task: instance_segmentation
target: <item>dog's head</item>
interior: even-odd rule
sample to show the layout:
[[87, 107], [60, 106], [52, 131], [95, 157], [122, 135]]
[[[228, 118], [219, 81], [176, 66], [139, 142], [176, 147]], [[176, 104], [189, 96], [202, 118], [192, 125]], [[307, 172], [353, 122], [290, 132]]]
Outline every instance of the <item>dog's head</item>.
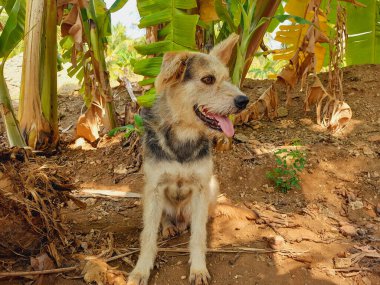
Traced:
[[169, 52], [164, 55], [161, 71], [156, 80], [155, 85], [157, 92], [169, 96], [174, 108], [177, 110], [179, 116], [188, 120], [202, 121], [204, 126], [224, 132], [228, 137], [232, 137], [234, 133], [233, 125], [228, 116], [239, 112], [245, 108], [249, 100], [237, 87], [230, 82], [229, 70], [226, 66], [230, 59], [233, 50], [239, 38], [235, 33], [228, 38], [214, 47], [210, 54], [195, 53], [189, 52]]

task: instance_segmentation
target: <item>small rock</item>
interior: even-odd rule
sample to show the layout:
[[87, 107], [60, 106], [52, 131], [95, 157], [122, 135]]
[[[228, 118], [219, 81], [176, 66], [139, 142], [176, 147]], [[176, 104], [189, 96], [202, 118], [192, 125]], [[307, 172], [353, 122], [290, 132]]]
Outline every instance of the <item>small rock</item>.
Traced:
[[238, 133], [234, 135], [234, 139], [241, 142], [245, 142], [244, 143], [249, 141], [249, 139], [246, 135]]
[[373, 175], [372, 173], [373, 178], [378, 178], [380, 175], [379, 173], [375, 171], [374, 173], [373, 171]]
[[277, 111], [278, 117], [284, 117], [288, 116], [288, 111], [286, 107], [280, 106], [282, 107], [279, 107]]
[[353, 210], [355, 210], [362, 209], [364, 206], [363, 202], [359, 200], [355, 200], [357, 201], [353, 201], [349, 203], [350, 208]]
[[264, 188], [264, 192], [269, 193], [273, 193], [275, 191], [274, 188], [275, 187], [266, 187], [268, 188]]
[[331, 269], [327, 269], [326, 272], [327, 275], [331, 277], [336, 275], [335, 270]]
[[363, 153], [366, 155], [371, 155], [375, 153], [371, 150], [372, 149], [367, 146], [364, 146], [363, 149]]
[[355, 236], [357, 233], [357, 231], [355, 227], [349, 224], [345, 225], [344, 225], [340, 227], [340, 230], [343, 235], [348, 236]]
[[351, 258], [342, 258], [336, 257], [335, 256], [334, 261], [335, 268], [339, 269], [343, 268], [347, 268], [351, 266], [352, 262]]
[[89, 249], [88, 248], [88, 243], [83, 241], [80, 243], [80, 247], [85, 250]]
[[285, 242], [284, 238], [282, 236], [278, 235], [274, 237], [269, 240], [270, 246], [272, 248], [276, 250], [278, 250], [282, 248], [284, 246]]
[[376, 207], [376, 211], [377, 215], [379, 215], [380, 217], [380, 202], [379, 202]]
[[181, 280], [185, 280], [186, 278], [185, 274], [184, 276], [183, 274], [181, 277]]
[[367, 234], [367, 230], [363, 229], [364, 228], [359, 228], [357, 231], [358, 235], [363, 236], [365, 236]]
[[125, 165], [121, 164], [119, 165], [115, 168], [114, 169], [114, 173], [117, 174], [125, 174], [127, 173], [127, 169], [126, 169]]

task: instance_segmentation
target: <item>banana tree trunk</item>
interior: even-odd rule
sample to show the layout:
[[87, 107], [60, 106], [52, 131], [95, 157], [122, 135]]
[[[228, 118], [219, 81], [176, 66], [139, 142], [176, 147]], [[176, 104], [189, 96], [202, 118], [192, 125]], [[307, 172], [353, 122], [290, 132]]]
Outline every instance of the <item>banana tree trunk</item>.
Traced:
[[24, 45], [24, 53], [19, 113], [20, 128], [27, 144], [32, 148], [43, 150], [56, 147], [59, 139], [58, 127], [57, 104], [57, 41], [56, 17], [57, 13], [56, 0], [27, 0], [25, 28], [26, 34]]
[[113, 102], [112, 97], [112, 91], [109, 80], [109, 75], [106, 69], [105, 55], [105, 51], [103, 46], [99, 38], [98, 28], [95, 22], [91, 20], [90, 25], [90, 37], [91, 46], [93, 53], [93, 58], [95, 73], [98, 78], [98, 82], [100, 82], [100, 89], [101, 99], [100, 97], [101, 104], [105, 109], [105, 114], [103, 117], [103, 122], [107, 130], [111, 130], [117, 126], [116, 121]]
[[4, 69], [5, 59], [0, 65], [0, 109], [1, 115], [4, 121], [5, 126], [8, 140], [10, 147], [16, 146], [25, 148], [26, 144], [20, 131], [16, 117], [13, 110], [9, 93], [4, 76]]

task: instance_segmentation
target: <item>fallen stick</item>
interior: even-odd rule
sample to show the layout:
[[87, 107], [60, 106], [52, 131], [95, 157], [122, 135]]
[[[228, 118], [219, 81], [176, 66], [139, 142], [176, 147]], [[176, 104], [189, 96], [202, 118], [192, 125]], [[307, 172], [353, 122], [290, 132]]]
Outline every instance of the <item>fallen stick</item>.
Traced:
[[334, 271], [339, 272], [345, 272], [360, 271], [373, 271], [369, 268], [365, 268], [355, 267], [347, 267], [349, 268], [335, 269], [334, 270]]
[[[302, 254], [308, 251], [300, 252], [295, 252], [284, 250], [269, 250], [265, 249], [255, 248], [237, 247], [239, 248], [210, 248], [205, 251], [208, 253], [273, 253], [294, 254]], [[182, 248], [164, 247], [166, 248], [159, 247], [157, 252], [169, 252], [184, 253], [188, 253], [191, 251], [187, 248]], [[136, 251], [139, 248], [130, 248], [130, 250]]]
[[0, 278], [3, 277], [15, 277], [24, 276], [39, 275], [50, 274], [68, 272], [73, 271], [77, 269], [79, 267], [77, 266], [73, 266], [71, 267], [61, 268], [45, 270], [33, 271], [29, 271], [9, 272], [0, 272]]
[[132, 192], [124, 192], [122, 191], [102, 189], [103, 190], [97, 189], [81, 189], [78, 193], [72, 194], [76, 197], [83, 197], [81, 198], [88, 197], [103, 197], [107, 196], [111, 197], [130, 198], [141, 198], [143, 194]]

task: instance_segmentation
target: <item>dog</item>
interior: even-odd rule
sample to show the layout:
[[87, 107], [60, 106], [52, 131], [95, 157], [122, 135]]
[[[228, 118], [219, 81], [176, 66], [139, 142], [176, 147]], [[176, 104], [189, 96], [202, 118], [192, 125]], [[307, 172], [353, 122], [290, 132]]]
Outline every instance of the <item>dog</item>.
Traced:
[[239, 39], [235, 33], [214, 47], [209, 54], [184, 51], [180, 52], [169, 52], [164, 54], [160, 73], [156, 79], [155, 86], [158, 97], [152, 108], [143, 112], [145, 133], [143, 141], [145, 185], [143, 193], [143, 229], [140, 240], [140, 255], [134, 270], [130, 273], [127, 285], [144, 285], [148, 283], [150, 271], [153, 267], [157, 251], [157, 239], [160, 227], [163, 236], [168, 237], [181, 233], [190, 226], [191, 237], [189, 245], [190, 253], [190, 266], [189, 283], [199, 285], [208, 283], [210, 277], [206, 264], [207, 235], [206, 228], [210, 209], [215, 205], [218, 192], [218, 183], [213, 174], [213, 163], [211, 153], [210, 131], [221, 131], [228, 137], [232, 137], [234, 133], [233, 125], [228, 116], [242, 111], [249, 102], [248, 97], [243, 94], [241, 90], [230, 82], [229, 70], [226, 66]]

